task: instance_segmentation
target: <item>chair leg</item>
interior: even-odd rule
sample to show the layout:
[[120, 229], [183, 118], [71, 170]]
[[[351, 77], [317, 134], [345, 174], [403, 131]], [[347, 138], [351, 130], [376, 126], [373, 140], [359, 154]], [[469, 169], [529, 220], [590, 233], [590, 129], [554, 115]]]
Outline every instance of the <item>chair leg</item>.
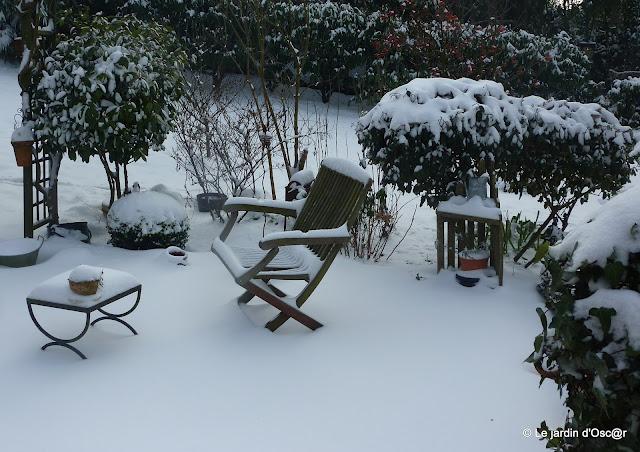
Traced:
[[285, 314], [281, 311], [279, 314], [270, 321], [265, 324], [265, 328], [269, 329], [272, 332], [274, 332], [286, 322], [290, 317], [289, 315]]
[[267, 284], [276, 295], [280, 297], [287, 297], [287, 294], [282, 291], [275, 286], [271, 284]]
[[242, 304], [246, 304], [254, 298], [255, 296], [254, 294], [248, 291], [244, 291], [246, 292], [239, 297], [238, 296], [237, 302], [239, 305]]
[[294, 307], [280, 299], [277, 295], [249, 281], [246, 288], [254, 294], [273, 306], [280, 311], [285, 318], [280, 318], [280, 315], [265, 325], [266, 328], [273, 332], [283, 324], [288, 318], [292, 318], [312, 330], [315, 330], [323, 326], [321, 323]]

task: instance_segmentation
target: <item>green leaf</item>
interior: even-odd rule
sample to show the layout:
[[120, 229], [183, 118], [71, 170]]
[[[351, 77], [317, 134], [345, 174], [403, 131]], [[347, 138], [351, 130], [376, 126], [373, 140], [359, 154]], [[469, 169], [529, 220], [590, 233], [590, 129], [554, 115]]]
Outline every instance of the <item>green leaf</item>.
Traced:
[[550, 243], [546, 241], [544, 241], [536, 250], [536, 252], [532, 260], [531, 259], [531, 264], [540, 262], [548, 253], [550, 247]]
[[616, 314], [616, 310], [612, 308], [591, 308], [589, 311], [589, 315], [596, 318], [600, 321], [601, 327], [605, 336], [609, 334], [610, 329], [611, 325], [611, 318]]
[[604, 268], [604, 275], [607, 282], [614, 288], [618, 288], [623, 278], [625, 273], [625, 267], [621, 262], [617, 261], [609, 261]]

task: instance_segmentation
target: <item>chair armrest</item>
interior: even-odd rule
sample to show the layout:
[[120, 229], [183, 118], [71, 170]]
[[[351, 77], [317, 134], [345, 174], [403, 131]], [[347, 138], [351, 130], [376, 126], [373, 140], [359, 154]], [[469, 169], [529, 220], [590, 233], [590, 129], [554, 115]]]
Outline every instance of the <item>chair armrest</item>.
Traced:
[[259, 245], [261, 249], [266, 250], [282, 246], [299, 245], [339, 244], [345, 244], [349, 242], [351, 236], [345, 223], [345, 225], [332, 229], [323, 229], [313, 230], [306, 232], [296, 230], [272, 233], [267, 235], [260, 241]]
[[304, 204], [304, 200], [294, 201], [282, 201], [276, 200], [258, 199], [246, 197], [234, 197], [228, 199], [225, 203], [222, 209], [228, 213], [240, 211], [262, 212], [267, 213], [278, 214], [295, 218], [298, 214]]

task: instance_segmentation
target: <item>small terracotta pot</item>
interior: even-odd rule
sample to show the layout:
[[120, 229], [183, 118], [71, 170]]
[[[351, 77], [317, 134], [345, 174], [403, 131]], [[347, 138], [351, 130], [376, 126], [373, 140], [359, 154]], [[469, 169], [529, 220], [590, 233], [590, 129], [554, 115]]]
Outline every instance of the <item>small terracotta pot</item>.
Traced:
[[26, 167], [32, 164], [32, 151], [33, 141], [13, 141], [12, 144], [14, 150], [17, 166], [22, 167]]
[[465, 250], [460, 252], [458, 257], [459, 263], [459, 270], [466, 271], [479, 270], [488, 268], [488, 264], [489, 258], [488, 253], [479, 253], [482, 255], [470, 256]]

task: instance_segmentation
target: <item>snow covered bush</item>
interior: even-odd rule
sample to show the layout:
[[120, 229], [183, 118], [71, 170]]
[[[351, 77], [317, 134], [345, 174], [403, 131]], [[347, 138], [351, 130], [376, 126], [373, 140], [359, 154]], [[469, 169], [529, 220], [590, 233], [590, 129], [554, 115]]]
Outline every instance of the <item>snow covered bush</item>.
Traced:
[[543, 231], [553, 220], [564, 219], [578, 202], [584, 202], [589, 194], [597, 192], [607, 197], [623, 186], [635, 171], [630, 153], [632, 140], [629, 128], [621, 125], [612, 113], [597, 104], [582, 104], [574, 102], [547, 100], [533, 96], [522, 98], [509, 96], [501, 84], [491, 81], [432, 79], [416, 79], [386, 94], [375, 107], [360, 119], [357, 127], [358, 137], [372, 163], [380, 165], [385, 174], [383, 182], [395, 185], [402, 191], [417, 194], [432, 207], [453, 194], [456, 182], [463, 181], [478, 168], [481, 161], [489, 163], [498, 177], [508, 184], [510, 192], [527, 193], [537, 198], [551, 213], [538, 230]]
[[614, 80], [611, 88], [606, 97], [609, 107], [625, 125], [638, 129], [640, 129], [640, 77], [629, 77], [622, 80]]
[[[547, 447], [557, 450], [640, 450], [640, 202], [640, 185], [636, 185], [608, 200], [589, 221], [572, 229], [563, 241], [551, 248], [541, 286], [546, 299], [547, 313], [537, 308], [544, 330], [535, 340], [534, 351], [527, 361], [534, 363], [543, 378], [550, 378], [558, 384], [558, 389], [566, 394], [565, 405], [571, 410], [562, 428], [582, 431], [587, 428], [606, 430], [618, 428], [626, 431], [626, 435], [618, 440], [602, 437], [555, 438], [549, 441]], [[543, 422], [541, 429], [548, 430], [548, 426]]]
[[127, 249], [141, 249], [164, 248], [171, 246], [183, 248], [187, 244], [190, 225], [184, 206], [180, 201], [180, 196], [167, 191], [164, 186], [160, 185], [148, 191], [131, 193], [114, 202], [107, 216], [107, 230], [110, 235], [110, 243], [115, 246]]
[[242, 61], [242, 51], [235, 41], [233, 31], [226, 25], [226, 11], [234, 3], [230, 0], [218, 0], [214, 2], [210, 2], [199, 0], [166, 0], [158, 1], [138, 0], [127, 0], [123, 5], [119, 5], [118, 12], [127, 14], [132, 13], [142, 19], [150, 21], [164, 21], [170, 25], [182, 41], [189, 54], [189, 64], [193, 69], [208, 70], [216, 73], [235, 68], [229, 58], [238, 58]]
[[565, 32], [552, 37], [539, 36], [520, 30], [514, 30], [502, 25], [490, 24], [482, 26], [463, 22], [447, 8], [444, 1], [430, 2], [401, 2], [396, 5], [384, 7], [379, 11], [370, 15], [364, 35], [372, 42], [368, 67], [363, 81], [361, 98], [378, 98], [389, 89], [417, 77], [433, 77], [490, 79], [502, 83], [511, 94], [522, 96], [534, 94], [547, 97], [566, 98], [576, 98], [587, 81], [590, 64], [588, 57], [574, 44]]
[[263, 164], [264, 152], [259, 139], [259, 126], [252, 100], [242, 101], [240, 95], [244, 85], [229, 79], [216, 83], [206, 76], [193, 75], [183, 97], [179, 103], [178, 119], [175, 132], [175, 147], [172, 153], [178, 168], [183, 169], [190, 182], [197, 183], [203, 193], [221, 193], [231, 196], [238, 196], [246, 188], [254, 188], [264, 174]]
[[[272, 59], [271, 64], [276, 82], [286, 83], [287, 79], [282, 72], [292, 72], [291, 61], [304, 51], [308, 52], [303, 69], [303, 79], [306, 84], [320, 91], [323, 101], [328, 102], [332, 92], [337, 91], [342, 92], [353, 89], [355, 76], [354, 69], [365, 65], [365, 47], [362, 32], [366, 25], [367, 15], [361, 10], [345, 3], [327, 1], [325, 2], [306, 2], [299, 4], [288, 2], [274, 2], [266, 8], [270, 30], [268, 34], [266, 48], [268, 58]], [[287, 44], [288, 39], [293, 43], [293, 47]]]
[[[111, 191], [111, 202], [127, 191], [126, 164], [146, 157], [150, 150], [161, 150], [168, 134], [173, 128], [176, 115], [176, 103], [182, 93], [184, 84], [182, 72], [186, 58], [174, 34], [163, 26], [150, 22], [143, 22], [133, 17], [108, 18], [99, 16], [87, 18], [74, 15], [70, 34], [62, 38], [46, 58], [44, 68], [33, 97], [36, 135], [45, 150], [54, 153], [66, 152], [73, 161], [79, 156], [84, 162], [97, 155], [104, 165]], [[124, 184], [120, 179], [122, 169], [124, 173]], [[115, 164], [115, 170], [109, 167], [109, 162]]]
[[13, 0], [0, 0], [0, 56], [6, 53], [14, 38], [15, 34], [15, 21], [17, 9]]

